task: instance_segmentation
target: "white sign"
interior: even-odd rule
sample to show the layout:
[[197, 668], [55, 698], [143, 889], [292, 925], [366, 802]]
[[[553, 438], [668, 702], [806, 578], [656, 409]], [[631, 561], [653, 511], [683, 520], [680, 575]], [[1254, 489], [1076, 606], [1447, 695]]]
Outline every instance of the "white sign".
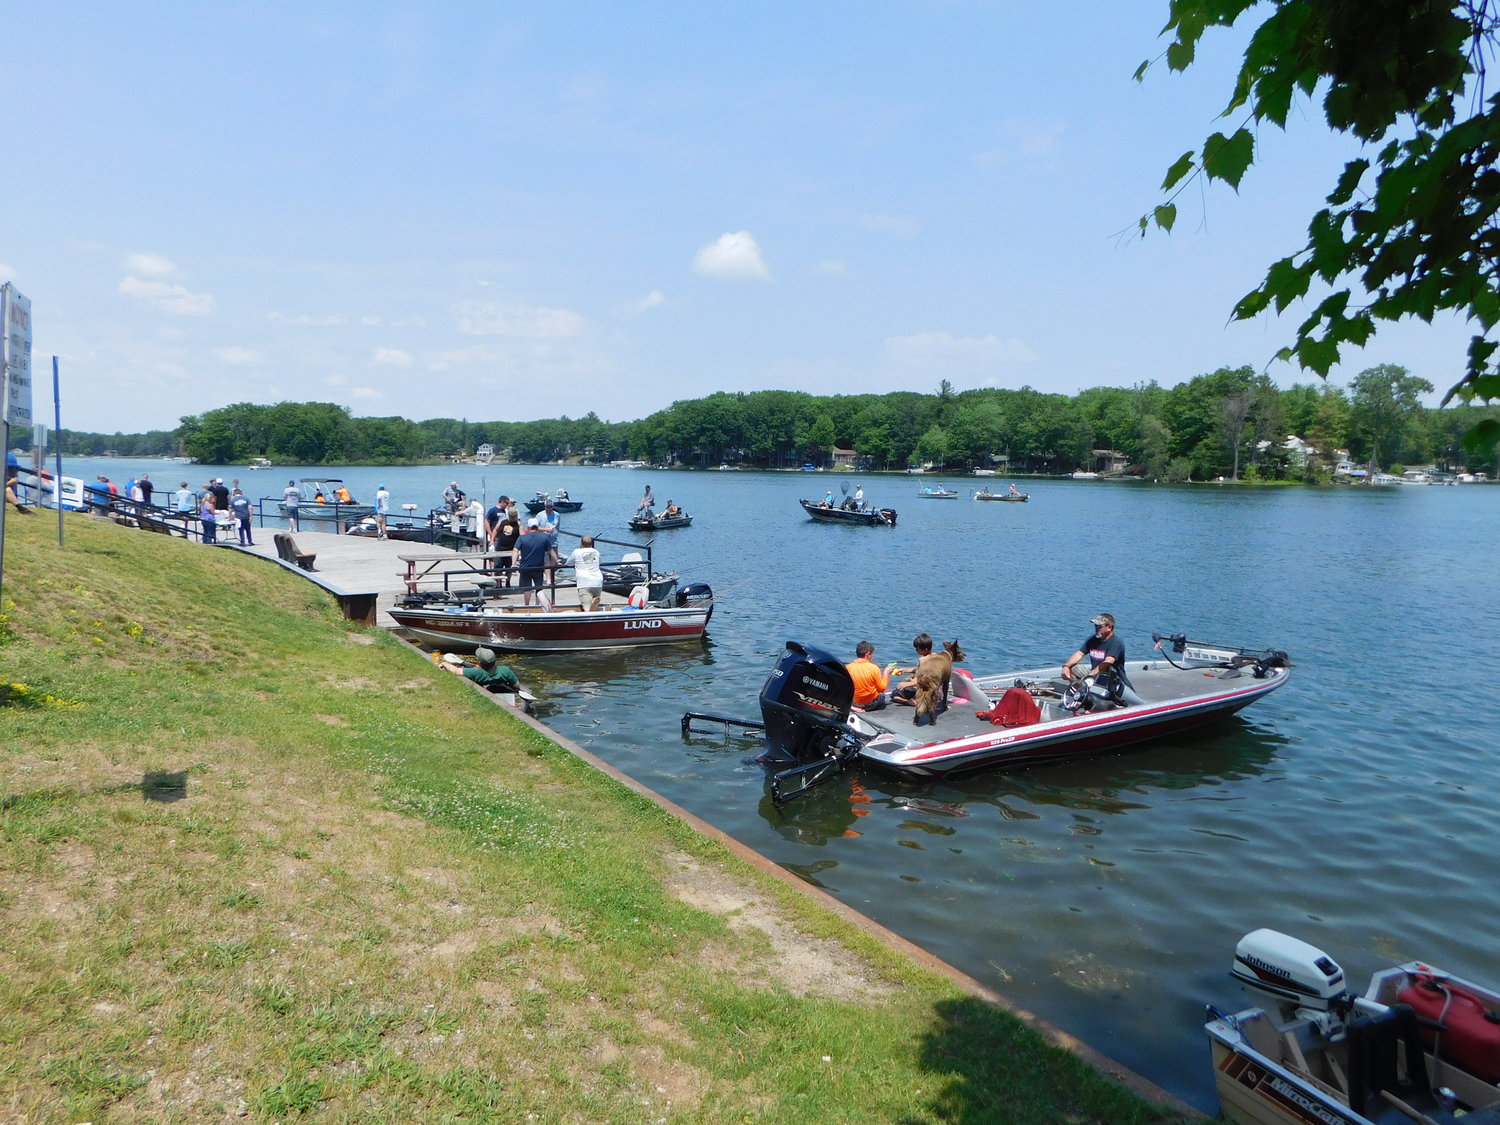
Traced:
[[7, 282], [3, 287], [3, 331], [4, 385], [4, 421], [14, 426], [32, 427], [31, 358], [32, 335], [31, 322], [31, 302]]

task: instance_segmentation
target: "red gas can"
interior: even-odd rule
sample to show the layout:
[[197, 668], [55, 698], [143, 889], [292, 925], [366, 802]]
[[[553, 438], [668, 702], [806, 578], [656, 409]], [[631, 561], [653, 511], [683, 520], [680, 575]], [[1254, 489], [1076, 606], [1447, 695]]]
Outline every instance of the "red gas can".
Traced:
[[1398, 1002], [1412, 1006], [1421, 1021], [1441, 1022], [1441, 1030], [1428, 1026], [1422, 1027], [1422, 1036], [1430, 1047], [1436, 1039], [1440, 1056], [1472, 1073], [1487, 1083], [1500, 1083], [1500, 1012], [1489, 1011], [1480, 997], [1448, 979], [1425, 974], [1415, 977], [1415, 983], [1399, 991]]

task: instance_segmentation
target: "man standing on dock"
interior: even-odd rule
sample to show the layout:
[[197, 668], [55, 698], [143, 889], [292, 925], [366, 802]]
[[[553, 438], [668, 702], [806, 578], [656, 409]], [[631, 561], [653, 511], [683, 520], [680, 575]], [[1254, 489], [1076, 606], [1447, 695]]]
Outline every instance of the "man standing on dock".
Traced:
[[377, 538], [384, 541], [387, 537], [387, 519], [389, 512], [390, 494], [385, 484], [379, 484], [375, 496], [375, 510], [374, 515], [378, 531]]
[[299, 531], [298, 513], [302, 496], [295, 480], [289, 480], [288, 485], [284, 490], [283, 501], [289, 530], [293, 532]]

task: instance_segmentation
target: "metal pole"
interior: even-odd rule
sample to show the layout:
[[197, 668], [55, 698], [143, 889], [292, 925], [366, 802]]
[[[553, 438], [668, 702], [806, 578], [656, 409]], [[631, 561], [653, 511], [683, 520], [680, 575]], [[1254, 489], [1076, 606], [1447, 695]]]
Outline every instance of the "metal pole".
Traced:
[[59, 360], [55, 354], [52, 358], [53, 372], [54, 409], [55, 423], [53, 433], [55, 464], [53, 486], [58, 518], [58, 546], [63, 547], [64, 531], [62, 492], [63, 483], [60, 444], [61, 439], [59, 377]]

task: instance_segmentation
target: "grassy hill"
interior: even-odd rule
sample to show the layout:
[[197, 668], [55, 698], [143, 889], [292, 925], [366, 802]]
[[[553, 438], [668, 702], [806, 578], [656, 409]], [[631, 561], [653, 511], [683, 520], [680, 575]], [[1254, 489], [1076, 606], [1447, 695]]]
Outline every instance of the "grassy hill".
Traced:
[[1173, 1121], [1003, 1013], [889, 949], [549, 742], [479, 693], [384, 634], [345, 622], [316, 587], [261, 560], [70, 514], [60, 549], [54, 513], [7, 514], [0, 651], [0, 1121], [17, 1122], [315, 1121], [320, 1122], [1152, 1122]]

